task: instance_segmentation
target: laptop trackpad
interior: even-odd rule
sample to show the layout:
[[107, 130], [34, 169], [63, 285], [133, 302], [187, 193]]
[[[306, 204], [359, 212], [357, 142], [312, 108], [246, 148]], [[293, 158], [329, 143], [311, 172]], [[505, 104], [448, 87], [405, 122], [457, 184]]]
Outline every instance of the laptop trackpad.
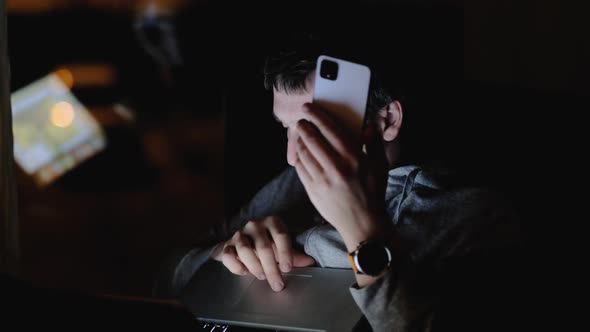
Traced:
[[331, 271], [327, 269], [317, 270], [315, 274], [327, 274], [322, 277], [303, 272], [282, 274], [286, 286], [281, 292], [274, 292], [266, 280], [262, 281], [255, 279], [234, 305], [231, 311], [250, 314], [287, 317], [334, 317], [343, 304], [348, 303], [355, 307], [348, 289], [352, 278], [352, 272], [350, 278], [330, 278]]
[[283, 279], [285, 283], [285, 288], [279, 292], [274, 292], [266, 280], [262, 280], [255, 279], [247, 290], [240, 298], [232, 309], [234, 311], [249, 313], [272, 315], [284, 315], [287, 313], [293, 312], [293, 308], [299, 308], [298, 311], [306, 311], [307, 306], [305, 305], [306, 295], [313, 280], [312, 276], [303, 274], [283, 274]]

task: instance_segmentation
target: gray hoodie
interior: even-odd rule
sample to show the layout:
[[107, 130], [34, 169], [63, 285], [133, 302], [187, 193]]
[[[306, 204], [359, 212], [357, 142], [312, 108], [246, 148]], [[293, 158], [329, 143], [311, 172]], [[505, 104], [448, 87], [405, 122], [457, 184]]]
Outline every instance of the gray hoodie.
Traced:
[[[462, 278], [473, 280], [470, 266], [480, 266], [485, 259], [494, 253], [510, 251], [519, 240], [519, 225], [507, 202], [498, 194], [490, 190], [465, 186], [451, 173], [429, 171], [417, 166], [406, 166], [390, 170], [387, 186], [385, 204], [390, 219], [399, 233], [405, 254], [400, 257], [388, 272], [371, 285], [360, 289], [356, 283], [350, 286], [351, 294], [374, 331], [429, 331], [436, 323], [444, 320], [443, 313], [448, 313], [454, 302], [446, 298], [461, 297], [452, 289], [463, 284]], [[322, 267], [350, 268], [344, 243], [336, 230], [317, 216], [293, 168], [289, 168], [260, 190], [246, 206], [233, 218], [217, 226], [207, 237], [218, 242], [228, 238], [248, 221], [276, 214], [282, 218], [296, 237], [296, 243]], [[169, 286], [171, 292], [176, 293], [182, 289], [199, 266], [208, 260], [215, 245], [193, 249], [181, 255], [175, 264]]]

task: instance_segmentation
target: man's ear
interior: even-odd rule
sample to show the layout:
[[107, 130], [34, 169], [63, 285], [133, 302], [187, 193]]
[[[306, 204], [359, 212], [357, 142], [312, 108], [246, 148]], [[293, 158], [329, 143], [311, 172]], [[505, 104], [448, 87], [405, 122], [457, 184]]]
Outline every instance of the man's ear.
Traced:
[[377, 123], [380, 129], [383, 139], [388, 142], [395, 140], [398, 136], [401, 128], [403, 117], [403, 113], [401, 104], [397, 101], [392, 101], [391, 103], [385, 106], [385, 107], [378, 111], [377, 118]]

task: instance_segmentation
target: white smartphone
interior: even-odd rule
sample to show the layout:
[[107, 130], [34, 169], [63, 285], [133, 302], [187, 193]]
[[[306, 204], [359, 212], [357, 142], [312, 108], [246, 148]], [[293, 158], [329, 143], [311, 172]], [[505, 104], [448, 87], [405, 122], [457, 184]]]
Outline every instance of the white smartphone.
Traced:
[[358, 137], [361, 135], [367, 103], [371, 72], [367, 66], [332, 57], [324, 55], [318, 57], [315, 76], [315, 83], [313, 95], [313, 102], [326, 109], [338, 123], [346, 128], [352, 133]]

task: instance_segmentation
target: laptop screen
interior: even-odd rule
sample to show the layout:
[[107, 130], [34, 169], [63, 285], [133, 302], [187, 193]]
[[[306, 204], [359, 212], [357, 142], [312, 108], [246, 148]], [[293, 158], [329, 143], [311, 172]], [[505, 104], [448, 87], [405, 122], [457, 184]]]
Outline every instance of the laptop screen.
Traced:
[[13, 118], [14, 148], [15, 160], [22, 170], [33, 178], [38, 185], [47, 185], [69, 170], [76, 166], [82, 161], [94, 155], [105, 147], [105, 139], [102, 129], [84, 106], [79, 102], [60, 78], [55, 74], [51, 74], [24, 87], [11, 95]]

